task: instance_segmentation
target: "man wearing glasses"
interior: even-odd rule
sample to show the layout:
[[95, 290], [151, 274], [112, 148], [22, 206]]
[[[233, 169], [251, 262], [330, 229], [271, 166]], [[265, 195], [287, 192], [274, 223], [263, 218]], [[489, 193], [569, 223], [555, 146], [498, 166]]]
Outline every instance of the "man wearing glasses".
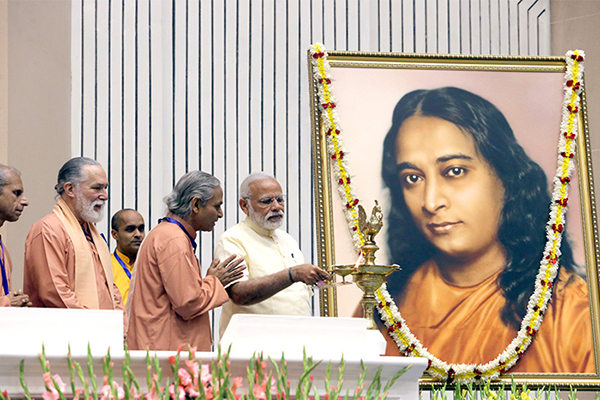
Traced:
[[283, 223], [285, 204], [285, 199], [279, 184], [272, 175], [262, 172], [250, 174], [241, 184], [239, 206], [247, 216], [245, 220], [230, 228], [221, 235], [215, 250], [215, 258], [224, 259], [234, 254], [244, 258], [247, 267], [243, 277], [226, 287], [231, 301], [224, 304], [220, 324], [220, 332], [222, 336], [232, 316], [237, 313], [312, 316], [310, 301], [311, 291], [308, 286], [324, 280], [331, 280], [331, 275], [324, 270], [314, 265], [304, 263], [304, 258], [295, 239], [290, 235], [279, 228]]

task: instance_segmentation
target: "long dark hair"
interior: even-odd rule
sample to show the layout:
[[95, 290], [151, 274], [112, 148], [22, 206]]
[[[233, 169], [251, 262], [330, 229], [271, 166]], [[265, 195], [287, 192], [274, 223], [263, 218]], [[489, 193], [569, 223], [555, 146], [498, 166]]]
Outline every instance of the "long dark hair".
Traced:
[[[546, 175], [540, 166], [529, 157], [518, 143], [510, 126], [503, 115], [492, 103], [468, 91], [453, 87], [445, 87], [432, 90], [417, 90], [404, 95], [394, 109], [392, 124], [383, 144], [382, 177], [390, 192], [392, 205], [388, 215], [388, 246], [392, 262], [400, 264], [403, 269], [401, 273], [392, 274], [387, 281], [391, 293], [400, 293], [414, 271], [434, 254], [435, 249], [415, 224], [405, 202], [396, 166], [396, 140], [401, 125], [409, 116], [418, 115], [436, 117], [453, 123], [473, 138], [476, 150], [493, 169], [504, 187], [505, 197], [498, 234], [498, 239], [506, 251], [507, 259], [506, 268], [499, 274], [498, 283], [507, 302], [501, 312], [502, 322], [517, 329], [526, 311], [527, 302], [534, 288], [534, 283], [546, 241], [545, 230], [551, 198], [549, 194]], [[562, 240], [560, 266], [573, 271], [575, 265], [569, 240]]]

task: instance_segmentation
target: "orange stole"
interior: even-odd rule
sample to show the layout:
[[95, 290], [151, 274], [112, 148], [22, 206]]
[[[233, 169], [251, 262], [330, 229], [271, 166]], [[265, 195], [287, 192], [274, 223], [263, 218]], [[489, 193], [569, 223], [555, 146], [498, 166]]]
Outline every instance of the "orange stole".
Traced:
[[[412, 276], [403, 295], [392, 294], [410, 330], [432, 354], [443, 361], [454, 363], [471, 363], [484, 364], [496, 358], [516, 336], [516, 331], [504, 325], [499, 313], [505, 301], [496, 283], [497, 274], [472, 287], [458, 287], [445, 282], [434, 262], [430, 261], [419, 268]], [[555, 282], [553, 297], [539, 331], [530, 347], [510, 372], [595, 373], [588, 294], [586, 282], [578, 276], [561, 270]], [[386, 331], [385, 334], [388, 344], [385, 355], [399, 355], [398, 348]]]

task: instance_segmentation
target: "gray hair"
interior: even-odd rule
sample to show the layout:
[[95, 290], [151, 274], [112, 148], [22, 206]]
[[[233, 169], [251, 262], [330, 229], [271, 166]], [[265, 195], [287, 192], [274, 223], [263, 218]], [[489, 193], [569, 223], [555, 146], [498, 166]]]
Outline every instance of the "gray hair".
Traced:
[[203, 208], [214, 195], [214, 188], [220, 185], [220, 181], [212, 175], [198, 170], [187, 172], [183, 177], [181, 177], [171, 192], [164, 200], [170, 212], [184, 219], [188, 217], [192, 211], [192, 200], [196, 197], [200, 198]]
[[240, 186], [240, 191], [239, 195], [240, 199], [248, 199], [251, 195], [251, 191], [249, 185], [254, 182], [269, 179], [277, 180], [274, 176], [268, 173], [260, 171], [262, 172], [256, 172], [251, 174], [244, 180]]
[[21, 176], [21, 172], [15, 168], [7, 165], [1, 164], [0, 165], [0, 196], [3, 192], [3, 187], [9, 184], [10, 182], [7, 175], [7, 171], [11, 171], [15, 173], [20, 176]]
[[64, 193], [64, 185], [69, 182], [75, 185], [79, 185], [87, 179], [87, 175], [84, 171], [83, 167], [86, 165], [100, 165], [100, 163], [90, 158], [84, 157], [74, 157], [66, 162], [59, 171], [58, 176], [57, 183], [54, 187], [59, 197]]

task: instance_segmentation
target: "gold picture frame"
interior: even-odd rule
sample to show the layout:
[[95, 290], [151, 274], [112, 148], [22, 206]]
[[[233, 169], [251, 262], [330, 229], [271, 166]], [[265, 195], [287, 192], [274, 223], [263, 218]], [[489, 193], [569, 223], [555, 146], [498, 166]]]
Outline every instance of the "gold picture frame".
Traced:
[[[556, 169], [563, 102], [564, 77], [567, 65], [565, 57], [483, 56], [385, 53], [329, 51], [327, 55], [331, 85], [343, 141], [345, 162], [349, 165], [356, 194], [362, 205], [369, 211], [376, 199], [381, 203], [387, 219], [386, 189], [381, 181], [381, 165], [383, 140], [391, 126], [391, 117], [396, 103], [406, 94], [415, 90], [453, 86], [475, 93], [498, 107], [511, 126], [519, 143], [533, 160], [544, 169], [550, 186]], [[578, 123], [576, 174], [572, 180], [569, 197], [571, 202], [567, 219], [576, 263], [585, 267], [595, 371], [591, 373], [561, 372], [508, 372], [500, 377], [500, 382], [526, 382], [531, 387], [554, 385], [561, 387], [572, 386], [583, 389], [596, 390], [600, 385], [600, 303], [597, 261], [600, 254], [599, 249], [590, 148], [584, 90], [582, 86]], [[318, 72], [309, 51], [309, 70], [318, 257], [318, 265], [324, 268], [336, 264], [354, 264], [357, 255], [350, 227], [344, 215], [344, 205], [336, 192], [337, 183], [333, 181], [331, 155], [328, 151], [327, 134], [321, 119], [323, 110], [319, 100], [317, 76]], [[358, 303], [360, 291], [345, 287], [328, 287], [320, 292], [321, 316], [351, 316]], [[379, 264], [394, 263], [385, 254], [386, 233], [376, 240], [382, 249], [377, 255]], [[437, 382], [426, 375], [421, 381], [424, 389]]]

